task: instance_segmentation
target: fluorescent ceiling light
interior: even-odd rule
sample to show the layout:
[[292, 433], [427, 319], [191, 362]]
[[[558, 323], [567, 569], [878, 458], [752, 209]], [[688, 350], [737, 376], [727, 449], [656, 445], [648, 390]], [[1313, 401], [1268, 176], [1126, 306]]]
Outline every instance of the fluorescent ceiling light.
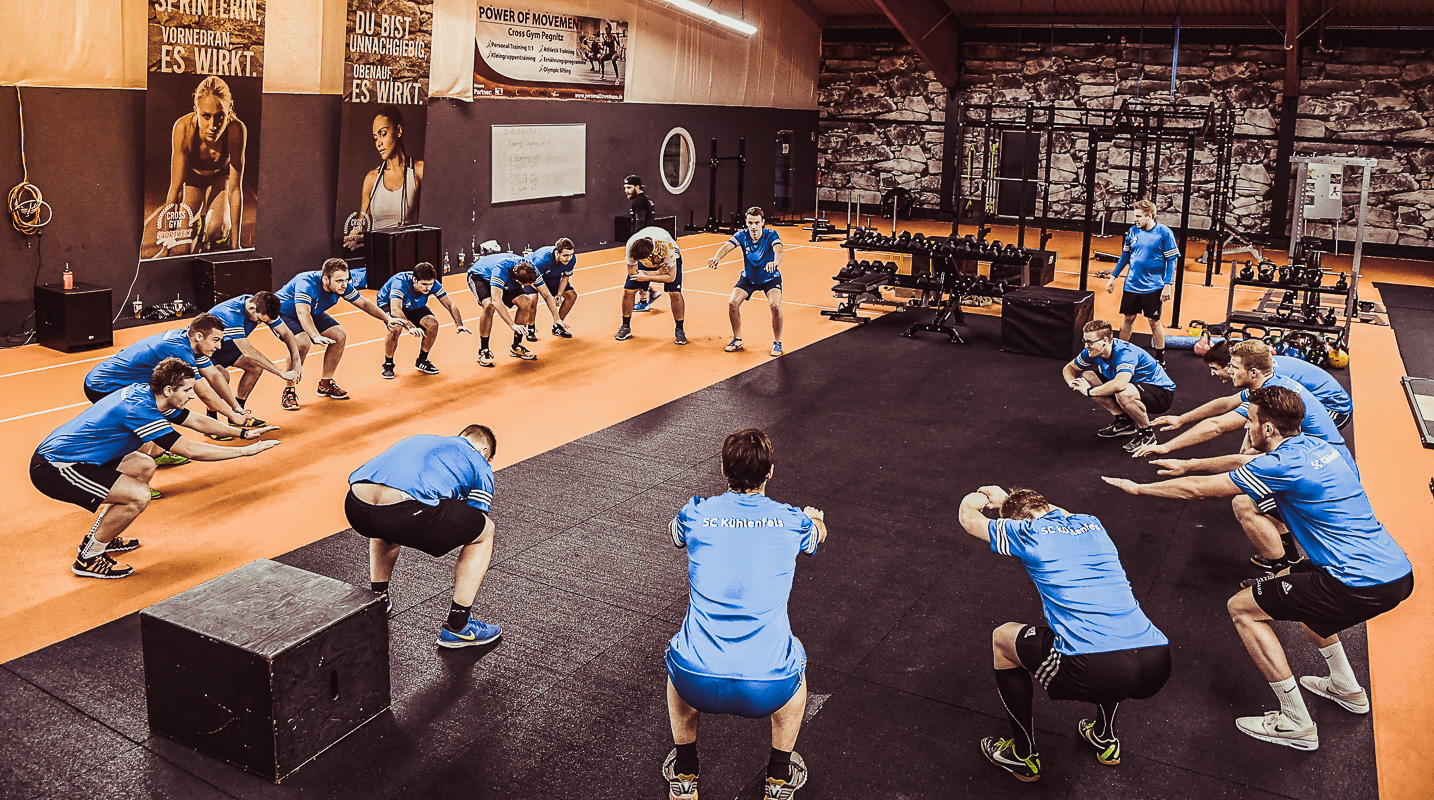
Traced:
[[746, 36], [750, 36], [757, 32], [756, 27], [736, 18], [717, 12], [706, 6], [692, 0], [662, 0], [667, 4], [682, 10], [691, 15], [699, 17], [727, 28]]

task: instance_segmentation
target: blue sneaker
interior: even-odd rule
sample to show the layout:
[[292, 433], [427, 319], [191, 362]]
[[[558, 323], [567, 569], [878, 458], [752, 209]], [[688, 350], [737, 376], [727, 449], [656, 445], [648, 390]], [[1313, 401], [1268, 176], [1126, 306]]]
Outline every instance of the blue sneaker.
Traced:
[[471, 617], [461, 632], [455, 633], [442, 626], [436, 644], [440, 647], [449, 649], [488, 644], [498, 639], [501, 635], [501, 626], [484, 623]]
[[649, 310], [649, 304], [645, 301], [639, 300], [634, 303], [633, 312], [644, 312]]

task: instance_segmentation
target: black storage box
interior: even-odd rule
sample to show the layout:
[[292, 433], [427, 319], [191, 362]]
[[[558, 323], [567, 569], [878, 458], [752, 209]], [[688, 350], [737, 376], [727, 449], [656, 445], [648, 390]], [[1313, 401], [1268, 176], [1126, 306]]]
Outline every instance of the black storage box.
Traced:
[[366, 234], [367, 286], [371, 288], [381, 287], [388, 278], [397, 273], [412, 270], [417, 263], [427, 262], [440, 269], [442, 252], [441, 229], [427, 226], [413, 225], [369, 231]]
[[276, 783], [391, 706], [388, 627], [384, 601], [368, 590], [263, 558], [141, 611], [140, 622], [149, 726], [155, 732], [253, 772]]
[[194, 275], [198, 306], [206, 311], [225, 301], [238, 296], [273, 289], [272, 259], [268, 258], [216, 255], [208, 255], [195, 258]]
[[1003, 298], [1001, 344], [1003, 351], [1064, 360], [1072, 359], [1083, 346], [1082, 327], [1092, 319], [1094, 292], [1032, 286], [1008, 292]]
[[75, 283], [73, 289], [66, 291], [61, 284], [48, 284], [34, 287], [36, 340], [43, 345], [66, 352], [111, 346], [113, 342], [113, 314], [111, 289], [84, 283]]

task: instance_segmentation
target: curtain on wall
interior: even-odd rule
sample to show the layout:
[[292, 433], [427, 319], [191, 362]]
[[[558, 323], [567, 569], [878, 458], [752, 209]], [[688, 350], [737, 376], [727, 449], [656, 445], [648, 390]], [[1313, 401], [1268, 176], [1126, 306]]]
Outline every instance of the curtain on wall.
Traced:
[[[657, 0], [553, 0], [544, 11], [629, 20], [630, 26], [627, 102], [692, 104], [815, 109], [821, 31], [800, 9], [783, 0], [713, 0], [714, 9], [745, 19], [759, 29], [753, 37], [744, 37], [685, 15]], [[0, 5], [0, 84], [139, 89], [146, 86], [145, 62], [147, 6], [145, 0], [8, 0]], [[267, 0], [265, 92], [339, 94], [342, 89], [345, 0]], [[470, 100], [477, 0], [436, 0], [430, 96]]]

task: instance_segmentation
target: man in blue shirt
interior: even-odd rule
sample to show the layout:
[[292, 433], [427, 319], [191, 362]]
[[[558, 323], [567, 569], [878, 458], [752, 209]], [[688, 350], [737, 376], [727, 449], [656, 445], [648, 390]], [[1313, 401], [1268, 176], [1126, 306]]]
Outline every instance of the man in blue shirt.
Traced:
[[[1119, 703], [1126, 699], [1147, 699], [1162, 689], [1172, 669], [1168, 638], [1148, 620], [1134, 597], [1114, 544], [1098, 518], [1051, 506], [1041, 494], [1029, 489], [1006, 490], [988, 485], [964, 497], [957, 516], [964, 530], [989, 544], [994, 553], [1019, 558], [1037, 588], [1048, 627], [1008, 621], [993, 632], [993, 656], [998, 692], [1010, 718], [1012, 738], [986, 737], [979, 744], [987, 758], [1025, 783], [1039, 780], [1041, 766], [1034, 740], [1031, 675], [1036, 677], [1052, 699], [1089, 702], [1097, 706], [1097, 719], [1080, 721], [1077, 733], [1093, 747], [1100, 763], [1118, 765], [1122, 748], [1113, 726]], [[984, 510], [999, 511], [999, 519], [987, 519]]]
[[[330, 258], [324, 262], [321, 270], [300, 273], [292, 278], [277, 294], [281, 302], [281, 319], [298, 340], [300, 363], [314, 345], [325, 345], [322, 374], [316, 391], [320, 396], [341, 400], [348, 400], [350, 395], [335, 383], [334, 378], [347, 342], [346, 330], [327, 312], [342, 298], [384, 323], [391, 330], [401, 324], [351, 285], [348, 265], [342, 259]], [[281, 408], [295, 412], [300, 409], [296, 379], [288, 382], [281, 398]]]
[[1126, 341], [1115, 338], [1110, 324], [1104, 320], [1094, 320], [1083, 327], [1084, 350], [1063, 368], [1063, 377], [1069, 388], [1090, 398], [1114, 417], [1112, 423], [1096, 432], [1102, 438], [1134, 436], [1124, 449], [1128, 452], [1156, 440], [1150, 417], [1167, 411], [1172, 404], [1176, 385], [1160, 364], [1141, 348]]
[[1301, 432], [1307, 404], [1298, 393], [1285, 387], [1268, 385], [1250, 392], [1247, 428], [1250, 445], [1256, 453], [1192, 460], [1161, 459], [1154, 462], [1171, 479], [1146, 485], [1109, 477], [1102, 479], [1130, 494], [1185, 499], [1243, 496], [1263, 513], [1279, 515], [1309, 559], [1272, 576], [1250, 581], [1228, 603], [1229, 612], [1244, 645], [1279, 700], [1280, 710], [1236, 720], [1237, 729], [1255, 738], [1305, 751], [1318, 748], [1318, 735], [1270, 620], [1299, 621], [1328, 664], [1330, 676], [1304, 676], [1298, 684], [1354, 713], [1369, 713], [1369, 702], [1346, 657], [1337, 633], [1397, 607], [1413, 590], [1412, 563], [1378, 520], [1356, 474], [1334, 446]]
[[779, 268], [783, 255], [783, 246], [776, 231], [764, 226], [764, 213], [760, 207], [751, 207], [746, 212], [746, 226], [724, 243], [709, 261], [709, 268], [717, 268], [722, 257], [734, 248], [743, 252], [743, 270], [729, 298], [728, 310], [734, 337], [724, 349], [729, 353], [743, 349], [741, 312], [741, 305], [759, 290], [766, 295], [772, 315], [773, 341], [771, 356], [778, 357], [782, 354], [782, 340], [783, 318], [781, 304], [782, 281]]
[[350, 488], [345, 500], [345, 515], [356, 532], [370, 538], [371, 588], [386, 599], [390, 612], [389, 587], [392, 569], [404, 545], [440, 558], [455, 548], [461, 548], [455, 570], [455, 586], [449, 613], [436, 642], [442, 648], [459, 648], [490, 643], [501, 636], [501, 627], [472, 618], [471, 607], [491, 561], [496, 527], [489, 516], [494, 490], [494, 474], [489, 462], [496, 452], [496, 437], [486, 425], [469, 425], [456, 437], [420, 435], [403, 439], [349, 475]]
[[394, 274], [378, 292], [379, 305], [386, 306], [390, 316], [399, 320], [402, 326], [389, 329], [385, 344], [385, 358], [380, 374], [386, 379], [393, 379], [395, 375], [394, 357], [401, 332], [407, 330], [422, 338], [419, 354], [415, 362], [415, 369], [429, 375], [438, 374], [439, 370], [428, 358], [438, 334], [439, 323], [427, 306], [429, 296], [436, 298], [450, 312], [458, 333], [471, 333], [465, 326], [461, 313], [438, 279], [438, 274], [434, 265], [424, 262], [416, 265], [413, 270]]
[[[1302, 385], [1290, 378], [1273, 372], [1274, 362], [1268, 347], [1261, 340], [1242, 340], [1230, 348], [1230, 364], [1225, 373], [1240, 393], [1210, 401], [1184, 414], [1157, 418], [1151, 423], [1165, 430], [1176, 430], [1190, 423], [1199, 423], [1165, 444], [1153, 443], [1136, 451], [1135, 457], [1164, 455], [1238, 429], [1248, 429], [1248, 395], [1251, 390], [1266, 386], [1281, 386], [1299, 395], [1307, 414], [1302, 427], [1304, 433], [1327, 442], [1343, 457], [1357, 478], [1357, 466], [1334, 422], [1321, 403]], [[1232, 500], [1233, 510], [1250, 540], [1260, 552], [1250, 559], [1254, 565], [1269, 573], [1293, 565], [1302, 558], [1287, 535], [1282, 538], [1273, 519], [1259, 512], [1248, 498], [1241, 495]]]
[[[239, 403], [230, 386], [225, 370], [210, 360], [223, 347], [225, 322], [207, 313], [195, 317], [187, 328], [167, 331], [147, 337], [129, 346], [92, 368], [85, 378], [83, 388], [86, 397], [93, 403], [113, 392], [137, 383], [147, 381], [155, 368], [164, 358], [175, 357], [189, 364], [202, 379], [195, 384], [196, 396], [216, 414], [223, 414], [233, 425], [253, 427], [264, 423], [252, 419], [252, 414]], [[186, 459], [176, 454], [165, 453], [157, 455], [158, 466], [175, 466], [186, 463]]]
[[[1273, 355], [1274, 372], [1291, 378], [1307, 389], [1319, 401], [1334, 422], [1337, 430], [1343, 431], [1352, 419], [1352, 398], [1329, 372], [1300, 358], [1281, 355]], [[1225, 383], [1231, 382], [1228, 370], [1231, 360], [1228, 341], [1223, 340], [1210, 347], [1202, 357], [1213, 376]]]
[[761, 430], [750, 428], [727, 435], [722, 448], [722, 469], [730, 491], [708, 499], [693, 497], [669, 524], [673, 544], [688, 551], [689, 605], [681, 630], [672, 637], [666, 654], [668, 710], [675, 743], [662, 768], [674, 800], [696, 799], [699, 768], [696, 738], [700, 714], [735, 714], [749, 718], [771, 717], [772, 749], [768, 767], [766, 796], [788, 798], [805, 783], [808, 769], [794, 749], [806, 704], [805, 650], [792, 633], [787, 608], [799, 553], [814, 554], [827, 535], [823, 512], [811, 507], [800, 510], [764, 496], [774, 467], [772, 441]]
[[1128, 264], [1131, 270], [1125, 282], [1119, 311], [1124, 318], [1120, 334], [1121, 340], [1129, 340], [1137, 314], [1145, 315], [1151, 329], [1155, 360], [1164, 366], [1165, 331], [1160, 320], [1163, 304], [1170, 299], [1180, 254], [1174, 234], [1168, 227], [1156, 221], [1154, 202], [1140, 199], [1133, 206], [1134, 224], [1125, 235], [1122, 254], [1106, 285], [1107, 293], [1113, 293], [1116, 280]]
[[[571, 239], [565, 237], [557, 240], [554, 245], [540, 248], [532, 252], [527, 259], [536, 269], [541, 280], [558, 303], [558, 313], [554, 320], [552, 335], [563, 338], [572, 338], [565, 320], [579, 298], [571, 280], [577, 266], [575, 246]], [[535, 322], [529, 322], [526, 337], [529, 342], [537, 341]], [[528, 288], [527, 293], [537, 294], [537, 288]]]
[[[234, 394], [237, 408], [243, 409], [258, 380], [264, 371], [270, 371], [286, 382], [300, 380], [302, 367], [297, 340], [289, 329], [280, 322], [281, 304], [275, 292], [261, 291], [252, 295], [245, 294], [223, 301], [208, 312], [224, 323], [224, 340], [218, 351], [211, 356], [211, 360], [222, 368], [216, 372], [227, 384], [229, 378], [227, 369], [231, 367], [240, 369], [242, 373]], [[248, 337], [262, 323], [288, 348], [289, 366], [282, 370], [248, 341]], [[209, 416], [217, 418], [217, 412], [211, 409]], [[251, 418], [251, 425], [257, 421]]]
[[237, 428], [185, 410], [184, 406], [194, 398], [196, 379], [191, 361], [169, 356], [155, 365], [148, 380], [113, 391], [47, 436], [30, 459], [31, 482], [45, 495], [99, 514], [81, 544], [71, 572], [77, 576], [110, 579], [126, 578], [134, 569], [118, 563], [108, 554], [129, 551], [141, 546], [139, 540], [120, 536], [147, 506], [152, 497], [149, 483], [156, 469], [155, 459], [137, 450], [147, 442], [189, 459], [211, 462], [254, 455], [279, 443], [273, 440], [257, 441], [242, 447], [224, 447], [185, 439], [172, 426], [178, 424], [206, 434], [255, 439], [277, 427]]
[[540, 283], [537, 269], [521, 256], [506, 251], [480, 257], [467, 272], [467, 280], [470, 290], [482, 308], [479, 325], [480, 347], [477, 360], [480, 366], [492, 368], [496, 364], [489, 344], [495, 312], [514, 333], [509, 356], [529, 361], [538, 357], [522, 344], [528, 325], [536, 320], [537, 299], [541, 298], [547, 305], [558, 325], [562, 325], [554, 298], [545, 284]]

